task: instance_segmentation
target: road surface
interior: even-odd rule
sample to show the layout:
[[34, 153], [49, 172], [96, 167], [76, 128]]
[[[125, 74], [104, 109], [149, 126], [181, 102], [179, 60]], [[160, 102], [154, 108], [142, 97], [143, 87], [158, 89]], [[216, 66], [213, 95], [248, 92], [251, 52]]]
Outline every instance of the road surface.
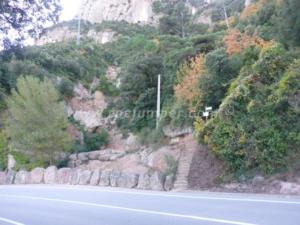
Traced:
[[0, 186], [0, 224], [3, 225], [210, 225], [214, 224], [219, 225], [227, 224], [238, 225], [300, 225], [300, 197], [272, 196], [265, 195], [233, 194], [201, 192], [189, 192], [185, 193], [169, 192], [170, 193], [96, 187], [78, 186], [43, 186], [26, 185], [22, 186]]

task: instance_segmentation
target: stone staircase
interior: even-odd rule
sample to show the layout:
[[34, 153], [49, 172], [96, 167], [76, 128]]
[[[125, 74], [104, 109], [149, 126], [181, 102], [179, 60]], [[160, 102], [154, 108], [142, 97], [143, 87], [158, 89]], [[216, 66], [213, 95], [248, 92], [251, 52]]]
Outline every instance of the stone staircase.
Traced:
[[182, 190], [186, 190], [189, 188], [188, 179], [190, 168], [192, 161], [194, 155], [197, 149], [197, 143], [194, 139], [192, 135], [189, 135], [183, 138], [178, 146], [180, 148], [181, 152], [180, 158], [178, 166], [176, 181], [175, 181], [173, 190], [176, 191]]

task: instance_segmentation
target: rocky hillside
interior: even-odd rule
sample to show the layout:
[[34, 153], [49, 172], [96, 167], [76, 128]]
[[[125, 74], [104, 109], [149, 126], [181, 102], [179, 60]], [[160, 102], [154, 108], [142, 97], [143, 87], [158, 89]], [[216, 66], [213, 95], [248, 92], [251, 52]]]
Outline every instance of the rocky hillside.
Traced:
[[[287, 193], [290, 186], [292, 193], [298, 193], [299, 184], [299, 135], [300, 131], [299, 116], [299, 66], [300, 27], [294, 18], [300, 18], [297, 0], [279, 1], [265, 0], [251, 1], [247, 0], [203, 1], [190, 0], [92, 1], [87, 0], [82, 2], [80, 13], [82, 17], [81, 42], [76, 45], [77, 21], [64, 22], [47, 29], [34, 47], [14, 48], [0, 53], [0, 113], [5, 122], [0, 128], [0, 169], [11, 171], [2, 173], [2, 184], [8, 176], [9, 182], [27, 183], [26, 179], [35, 167], [51, 168], [50, 172], [67, 183], [120, 186], [160, 190], [195, 188], [211, 188], [215, 190], [267, 191], [272, 190], [277, 193]], [[156, 112], [157, 78], [161, 74], [161, 117], [156, 128]], [[47, 115], [40, 108], [48, 108], [50, 103], [59, 108], [59, 117], [51, 109]], [[61, 148], [53, 149], [53, 137], [62, 142]], [[70, 139], [61, 140], [56, 134], [57, 130]], [[7, 165], [7, 160], [9, 154], [15, 158]], [[20, 171], [11, 182], [13, 171]], [[16, 103], [24, 100], [25, 109]], [[38, 97], [42, 94], [49, 100], [45, 101]], [[22, 147], [30, 145], [31, 149], [24, 151]], [[39, 135], [32, 135], [32, 126]], [[39, 176], [48, 172], [39, 170]], [[31, 142], [21, 143], [22, 138]], [[48, 123], [55, 118], [57, 123]], [[50, 87], [43, 91], [39, 88], [46, 87]], [[41, 144], [50, 143], [41, 148]]]

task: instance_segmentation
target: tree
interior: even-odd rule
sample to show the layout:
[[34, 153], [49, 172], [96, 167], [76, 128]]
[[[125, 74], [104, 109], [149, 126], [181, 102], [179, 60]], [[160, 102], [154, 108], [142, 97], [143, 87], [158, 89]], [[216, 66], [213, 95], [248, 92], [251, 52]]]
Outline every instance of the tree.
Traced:
[[36, 38], [40, 35], [44, 27], [48, 24], [57, 22], [58, 20], [61, 9], [60, 4], [60, 0], [45, 0], [41, 1], [35, 0], [0, 0], [0, 30], [2, 34], [0, 37], [0, 41], [4, 43], [4, 47], [8, 48], [11, 44], [15, 44], [29, 37]]
[[187, 0], [179, 0], [171, 1], [167, 0], [163, 0], [161, 1], [155, 1], [153, 4], [154, 11], [157, 13], [163, 13], [164, 15], [160, 20], [159, 27], [160, 31], [165, 34], [178, 35], [182, 37], [182, 38], [186, 37], [187, 31], [187, 26], [191, 23], [192, 19], [192, 17], [187, 6]]
[[300, 44], [300, 13], [299, 9], [300, 7], [300, 1], [298, 0], [286, 0], [281, 2], [283, 3], [280, 5], [278, 19], [278, 23], [279, 30], [278, 35], [281, 42], [286, 44], [290, 46], [299, 46]]
[[194, 112], [200, 105], [201, 107], [201, 101], [200, 99], [202, 94], [200, 88], [199, 90], [198, 85], [200, 77], [204, 75], [206, 71], [205, 64], [205, 59], [203, 55], [199, 55], [193, 59], [189, 62], [182, 65], [177, 74], [177, 84], [174, 89], [175, 89], [175, 94], [177, 102], [188, 106], [189, 111]]
[[12, 91], [12, 95], [8, 98], [7, 103], [10, 116], [8, 120], [7, 132], [12, 141], [12, 145], [16, 150], [23, 151], [32, 156], [36, 160], [42, 160], [48, 163], [54, 163], [59, 153], [68, 149], [70, 141], [70, 139], [66, 130], [68, 124], [63, 102], [58, 102], [59, 98], [59, 94], [50, 80], [46, 79], [42, 81], [31, 76], [19, 78], [17, 82], [17, 88]]

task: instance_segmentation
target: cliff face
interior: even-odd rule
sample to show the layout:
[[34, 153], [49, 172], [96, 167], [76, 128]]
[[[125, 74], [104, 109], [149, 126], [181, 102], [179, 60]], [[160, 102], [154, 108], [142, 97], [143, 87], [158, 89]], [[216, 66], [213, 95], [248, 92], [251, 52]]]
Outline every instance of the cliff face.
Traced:
[[124, 20], [130, 23], [143, 23], [150, 24], [155, 22], [154, 15], [152, 9], [152, 4], [153, 0], [83, 0], [79, 9], [78, 13], [81, 17], [83, 19], [93, 23], [100, 23], [103, 21], [120, 21]]

